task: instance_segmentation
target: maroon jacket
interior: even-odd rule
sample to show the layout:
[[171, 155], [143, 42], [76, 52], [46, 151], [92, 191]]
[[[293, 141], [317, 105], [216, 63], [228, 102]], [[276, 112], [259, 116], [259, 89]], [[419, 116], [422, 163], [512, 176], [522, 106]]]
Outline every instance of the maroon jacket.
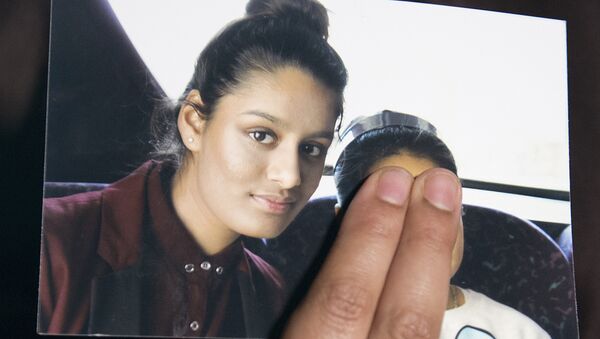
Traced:
[[[160, 171], [161, 163], [149, 161], [125, 178], [100, 191], [78, 194], [61, 198], [44, 199], [39, 301], [38, 331], [44, 333], [58, 333], [147, 334], [140, 326], [140, 313], [144, 311], [141, 293], [144, 284], [145, 268], [140, 263], [145, 255], [144, 236], [145, 216], [148, 208], [147, 181], [152, 171]], [[241, 307], [246, 335], [253, 337], [265, 337], [282, 307], [282, 283], [278, 272], [259, 257], [244, 249], [243, 267], [236, 274], [242, 303]]]

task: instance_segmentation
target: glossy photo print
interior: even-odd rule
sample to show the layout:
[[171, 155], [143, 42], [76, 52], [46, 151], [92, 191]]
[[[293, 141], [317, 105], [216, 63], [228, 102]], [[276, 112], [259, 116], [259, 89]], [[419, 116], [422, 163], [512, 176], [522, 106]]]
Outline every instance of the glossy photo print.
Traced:
[[369, 174], [385, 166], [401, 166], [415, 177], [430, 168], [442, 167], [458, 175], [463, 185], [463, 211], [453, 255], [448, 300], [440, 338], [577, 338], [569, 194], [568, 109], [566, 20], [392, 0], [279, 0], [191, 1], [93, 0], [82, 2], [54, 0], [52, 4], [48, 91], [47, 130], [37, 333], [124, 336], [253, 338], [276, 337], [318, 271], [354, 193]]

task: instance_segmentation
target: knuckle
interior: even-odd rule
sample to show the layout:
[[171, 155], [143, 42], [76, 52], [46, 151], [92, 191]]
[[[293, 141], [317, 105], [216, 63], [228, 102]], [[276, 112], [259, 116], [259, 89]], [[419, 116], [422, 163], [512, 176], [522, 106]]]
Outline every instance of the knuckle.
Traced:
[[353, 324], [357, 324], [367, 314], [370, 307], [371, 298], [367, 289], [356, 281], [348, 279], [344, 281], [340, 281], [330, 284], [324, 288], [324, 292], [323, 309], [325, 313], [324, 321], [341, 329], [348, 330], [353, 327]]
[[435, 253], [445, 253], [452, 250], [455, 241], [456, 235], [453, 237], [451, 233], [441, 227], [435, 227], [427, 226], [429, 227], [424, 227], [414, 233], [411, 240], [425, 247], [429, 250]]
[[413, 311], [408, 310], [397, 314], [389, 319], [389, 320], [384, 331], [385, 335], [383, 336], [392, 339], [406, 339], [410, 338], [421, 339], [429, 339], [434, 337], [430, 325], [429, 319], [423, 314]]
[[392, 222], [390, 222], [389, 218], [385, 218], [380, 216], [376, 216], [371, 219], [368, 223], [366, 230], [369, 236], [378, 239], [382, 238], [387, 239], [394, 235], [394, 230], [395, 228]]

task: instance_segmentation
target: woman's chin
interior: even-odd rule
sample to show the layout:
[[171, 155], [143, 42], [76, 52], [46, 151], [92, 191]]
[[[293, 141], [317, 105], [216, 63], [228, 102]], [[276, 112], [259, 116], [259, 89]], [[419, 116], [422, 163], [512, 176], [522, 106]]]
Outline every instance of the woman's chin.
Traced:
[[255, 227], [246, 227], [243, 231], [239, 233], [247, 237], [256, 238], [264, 238], [269, 239], [274, 238], [278, 236], [285, 230], [287, 225], [282, 226], [280, 225], [276, 225], [270, 226], [265, 224]]
[[253, 211], [253, 213], [247, 214], [243, 220], [252, 222], [244, 222], [238, 219], [240, 222], [236, 223], [238, 226], [233, 230], [236, 232], [247, 237], [258, 238], [263, 238], [270, 239], [278, 236], [285, 231], [285, 230], [292, 221], [297, 212], [293, 211], [289, 211], [289, 213], [281, 214], [271, 214], [260, 211]]

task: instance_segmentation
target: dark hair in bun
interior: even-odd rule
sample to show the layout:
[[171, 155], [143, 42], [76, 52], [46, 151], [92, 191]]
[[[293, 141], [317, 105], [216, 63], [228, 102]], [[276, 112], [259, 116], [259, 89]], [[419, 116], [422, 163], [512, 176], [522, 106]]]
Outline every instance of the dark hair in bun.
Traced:
[[189, 102], [203, 118], [209, 120], [220, 98], [232, 92], [252, 71], [273, 72], [284, 67], [296, 67], [310, 74], [336, 94], [336, 105], [334, 115], [341, 118], [343, 111], [343, 91], [347, 82], [347, 71], [340, 57], [325, 39], [328, 35], [328, 20], [327, 11], [318, 1], [308, 0], [250, 0], [246, 7], [246, 16], [228, 25], [208, 43], [198, 58], [193, 76], [175, 107], [157, 111], [152, 120], [153, 132], [155, 136], [155, 156], [162, 159], [173, 160], [177, 165], [181, 164], [186, 152], [177, 127], [177, 118], [181, 106], [190, 91], [194, 89], [199, 90], [203, 103], [202, 107]]
[[278, 17], [289, 17], [291, 21], [296, 21], [299, 25], [303, 25], [314, 30], [321, 36], [328, 38], [328, 29], [329, 23], [327, 11], [321, 4], [315, 1], [307, 0], [250, 0], [246, 7], [246, 13], [248, 16], [257, 15], [270, 15]]

